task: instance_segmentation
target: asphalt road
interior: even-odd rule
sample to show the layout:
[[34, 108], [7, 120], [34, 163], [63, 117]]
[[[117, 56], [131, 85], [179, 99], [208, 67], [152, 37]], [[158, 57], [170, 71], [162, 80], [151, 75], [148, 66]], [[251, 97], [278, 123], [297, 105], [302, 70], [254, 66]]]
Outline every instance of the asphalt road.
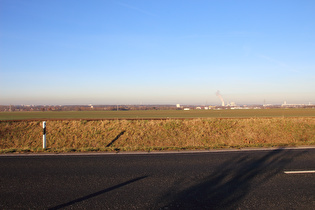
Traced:
[[315, 173], [284, 173], [292, 171], [306, 171], [315, 170], [315, 149], [276, 149], [278, 150], [188, 153], [162, 154], [139, 154], [69, 155], [44, 155], [0, 156], [0, 209], [315, 209]]

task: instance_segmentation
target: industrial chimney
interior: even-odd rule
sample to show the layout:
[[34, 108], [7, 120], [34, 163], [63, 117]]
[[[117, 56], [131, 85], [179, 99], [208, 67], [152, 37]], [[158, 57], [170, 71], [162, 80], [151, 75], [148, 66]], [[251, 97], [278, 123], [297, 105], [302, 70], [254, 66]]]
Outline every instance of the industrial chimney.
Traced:
[[222, 103], [222, 106], [226, 106], [225, 105], [224, 101], [221, 95], [219, 89], [216, 93], [216, 97], [217, 95], [220, 99]]

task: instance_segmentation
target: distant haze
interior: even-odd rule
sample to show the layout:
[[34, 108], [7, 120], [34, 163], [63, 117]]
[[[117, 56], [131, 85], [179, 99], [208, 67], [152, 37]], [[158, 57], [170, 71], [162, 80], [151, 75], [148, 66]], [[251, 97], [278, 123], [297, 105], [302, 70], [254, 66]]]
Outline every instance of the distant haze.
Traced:
[[216, 94], [219, 89], [225, 103], [234, 102], [238, 104], [280, 104], [284, 103], [315, 104], [315, 1], [301, 0], [259, 0], [255, 1], [207, 0], [159, 0], [155, 1], [137, 0], [106, 1], [60, 0], [49, 1], [35, 0], [30, 1], [0, 0], [0, 105], [19, 104], [49, 104], [53, 105], [84, 104], [175, 104], [221, 105], [222, 101]]

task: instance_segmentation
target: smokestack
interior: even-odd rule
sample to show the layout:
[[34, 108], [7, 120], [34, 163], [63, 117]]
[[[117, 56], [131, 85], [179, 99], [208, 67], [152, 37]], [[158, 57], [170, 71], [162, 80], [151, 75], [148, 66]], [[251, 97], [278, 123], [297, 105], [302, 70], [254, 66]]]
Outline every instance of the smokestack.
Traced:
[[216, 93], [216, 97], [217, 95], [220, 99], [222, 103], [222, 106], [226, 106], [225, 105], [224, 101], [221, 95], [219, 89]]

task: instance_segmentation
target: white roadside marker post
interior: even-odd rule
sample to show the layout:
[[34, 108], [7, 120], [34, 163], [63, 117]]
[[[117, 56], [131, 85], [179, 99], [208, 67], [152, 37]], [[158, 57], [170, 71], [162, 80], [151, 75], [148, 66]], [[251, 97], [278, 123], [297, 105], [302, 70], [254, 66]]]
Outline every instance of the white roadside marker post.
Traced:
[[43, 149], [46, 149], [46, 121], [43, 121]]

